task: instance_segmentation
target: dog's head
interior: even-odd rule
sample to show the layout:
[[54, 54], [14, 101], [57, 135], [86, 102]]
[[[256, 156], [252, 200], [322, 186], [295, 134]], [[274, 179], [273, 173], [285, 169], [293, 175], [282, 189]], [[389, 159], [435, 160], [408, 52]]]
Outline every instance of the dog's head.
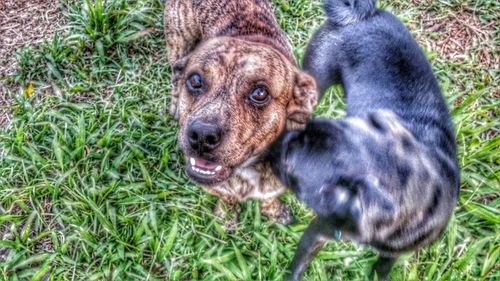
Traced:
[[201, 184], [210, 185], [223, 181], [230, 177], [234, 169], [248, 165], [260, 156], [285, 128], [305, 124], [309, 118], [318, 97], [314, 79], [300, 70], [279, 52], [267, 45], [226, 37], [218, 37], [205, 42], [187, 56], [179, 60], [174, 66], [173, 83], [179, 97], [178, 114], [180, 124], [179, 143], [188, 160], [186, 171], [193, 180]]

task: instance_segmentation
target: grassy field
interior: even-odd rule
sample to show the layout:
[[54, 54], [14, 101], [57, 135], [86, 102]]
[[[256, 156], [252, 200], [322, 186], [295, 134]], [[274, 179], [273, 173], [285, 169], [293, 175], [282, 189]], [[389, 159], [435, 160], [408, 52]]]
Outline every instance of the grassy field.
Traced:
[[[65, 26], [49, 41], [17, 50], [19, 69], [13, 76], [0, 78], [5, 88], [11, 89], [13, 119], [9, 127], [0, 130], [0, 280], [280, 280], [285, 273], [299, 238], [313, 214], [289, 193], [282, 197], [293, 209], [298, 222], [288, 227], [275, 224], [260, 216], [258, 204], [252, 201], [243, 203], [239, 227], [232, 233], [224, 231], [219, 220], [212, 213], [216, 200], [187, 179], [183, 171], [183, 158], [176, 144], [177, 127], [168, 114], [170, 81], [162, 28], [162, 3], [154, 0], [78, 1], [61, 2]], [[401, 257], [391, 275], [393, 280], [500, 280], [499, 262], [500, 248], [500, 178], [498, 13], [500, 5], [496, 0], [437, 0], [383, 1], [382, 6], [398, 15], [421, 42], [434, 68], [451, 109], [456, 128], [462, 177], [462, 188], [458, 206], [446, 232], [436, 243], [418, 252]], [[320, 252], [307, 273], [305, 280], [362, 280], [377, 256], [372, 250], [346, 242], [331, 242]], [[281, 26], [291, 39], [297, 59], [301, 59], [308, 39], [324, 19], [320, 0], [274, 0], [275, 11]], [[316, 115], [338, 117], [343, 115], [343, 101], [338, 91], [332, 90], [317, 108]]]

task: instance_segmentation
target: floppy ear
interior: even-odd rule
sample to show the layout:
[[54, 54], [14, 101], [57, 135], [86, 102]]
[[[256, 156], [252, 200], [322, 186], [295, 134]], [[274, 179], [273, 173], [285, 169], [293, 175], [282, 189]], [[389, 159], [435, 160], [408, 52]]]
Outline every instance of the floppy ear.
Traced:
[[293, 91], [293, 95], [287, 107], [287, 122], [286, 127], [288, 130], [303, 129], [305, 125], [311, 117], [314, 108], [318, 101], [319, 96], [316, 87], [316, 82], [311, 76], [301, 71], [296, 71]]

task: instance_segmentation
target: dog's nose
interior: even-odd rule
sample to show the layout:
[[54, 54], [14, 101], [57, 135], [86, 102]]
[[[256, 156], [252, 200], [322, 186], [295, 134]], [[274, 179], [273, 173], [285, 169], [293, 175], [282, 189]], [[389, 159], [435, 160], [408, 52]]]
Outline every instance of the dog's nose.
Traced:
[[190, 126], [188, 130], [188, 140], [191, 147], [193, 149], [200, 152], [208, 152], [213, 150], [218, 147], [221, 141], [222, 137], [222, 131], [219, 126], [209, 123], [197, 120], [193, 122]]

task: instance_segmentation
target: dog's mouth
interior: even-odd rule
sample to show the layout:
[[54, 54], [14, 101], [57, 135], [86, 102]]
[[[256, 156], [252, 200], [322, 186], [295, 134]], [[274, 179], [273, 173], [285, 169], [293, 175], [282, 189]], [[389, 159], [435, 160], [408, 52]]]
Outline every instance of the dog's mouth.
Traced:
[[212, 162], [202, 158], [196, 157], [189, 157], [189, 161], [186, 169], [189, 176], [195, 181], [202, 184], [214, 184], [225, 180], [230, 176], [232, 168], [224, 166], [215, 162]]

